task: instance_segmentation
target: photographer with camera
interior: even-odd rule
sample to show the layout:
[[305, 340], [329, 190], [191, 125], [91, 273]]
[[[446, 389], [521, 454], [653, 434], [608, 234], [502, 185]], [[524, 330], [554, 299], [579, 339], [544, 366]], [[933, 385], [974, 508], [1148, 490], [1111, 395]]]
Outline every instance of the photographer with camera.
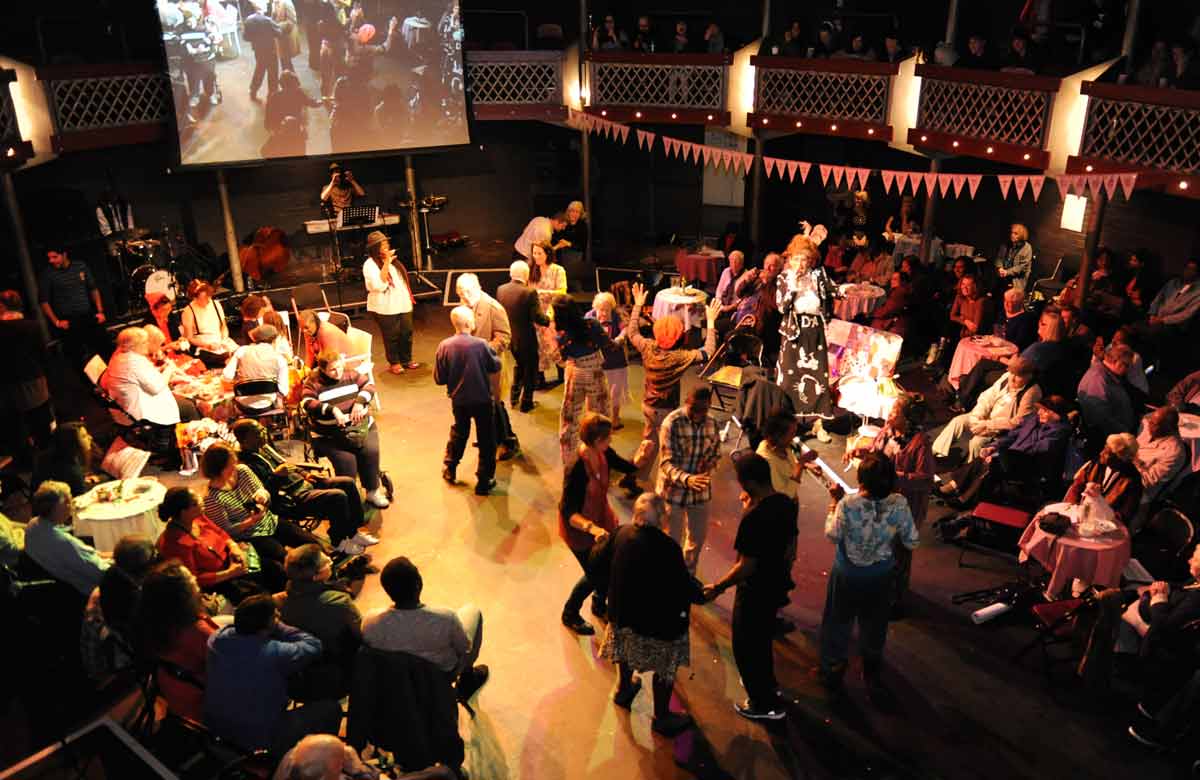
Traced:
[[352, 171], [348, 169], [343, 169], [339, 163], [334, 162], [329, 165], [330, 181], [321, 191], [320, 196], [322, 204], [330, 206], [335, 214], [341, 212], [344, 208], [353, 205], [354, 199], [365, 197], [365, 191], [355, 179]]

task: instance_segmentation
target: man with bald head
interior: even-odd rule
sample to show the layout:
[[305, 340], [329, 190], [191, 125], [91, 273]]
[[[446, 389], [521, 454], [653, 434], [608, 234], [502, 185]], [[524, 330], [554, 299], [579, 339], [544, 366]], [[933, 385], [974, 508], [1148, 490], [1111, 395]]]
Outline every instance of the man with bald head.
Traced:
[[[349, 777], [364, 780], [376, 780], [381, 776], [379, 770], [363, 763], [356, 751], [334, 735], [307, 735], [286, 754], [273, 775], [273, 780], [344, 780]], [[439, 765], [423, 770], [397, 776], [397, 780], [453, 780], [457, 776], [450, 768]]]
[[523, 260], [517, 260], [510, 266], [510, 281], [498, 288], [496, 298], [507, 314], [511, 332], [510, 348], [516, 364], [509, 398], [510, 406], [529, 413], [534, 407], [533, 395], [538, 375], [538, 345], [535, 325], [549, 326], [550, 321], [539, 302], [537, 292], [529, 286], [530, 266]]
[[452, 403], [453, 420], [445, 453], [443, 479], [451, 485], [457, 484], [456, 469], [465, 451], [473, 420], [479, 450], [476, 495], [488, 495], [495, 486], [496, 448], [496, 433], [493, 414], [492, 375], [500, 371], [500, 360], [487, 341], [472, 335], [476, 324], [472, 310], [466, 306], [457, 306], [451, 312], [451, 321], [456, 334], [444, 340], [437, 347], [434, 365], [434, 382], [445, 387]]

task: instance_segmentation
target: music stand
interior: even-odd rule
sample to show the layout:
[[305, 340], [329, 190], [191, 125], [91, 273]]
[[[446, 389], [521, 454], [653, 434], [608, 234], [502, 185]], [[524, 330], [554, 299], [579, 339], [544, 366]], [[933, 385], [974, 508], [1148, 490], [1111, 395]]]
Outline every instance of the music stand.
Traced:
[[369, 225], [380, 221], [379, 214], [381, 208], [377, 205], [366, 205], [358, 206], [353, 205], [343, 208], [338, 215], [338, 228]]

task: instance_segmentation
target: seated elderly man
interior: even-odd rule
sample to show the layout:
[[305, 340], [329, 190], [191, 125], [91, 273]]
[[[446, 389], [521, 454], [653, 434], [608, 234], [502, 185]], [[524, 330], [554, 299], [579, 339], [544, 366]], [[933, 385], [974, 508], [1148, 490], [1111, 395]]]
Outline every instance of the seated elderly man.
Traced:
[[981, 450], [995, 440], [999, 435], [1011, 430], [1033, 411], [1042, 396], [1041, 388], [1033, 382], [1034, 364], [1023, 358], [1017, 358], [1010, 361], [1006, 372], [990, 387], [982, 393], [971, 411], [952, 418], [934, 441], [932, 447], [935, 456], [946, 457], [954, 447], [960, 447], [967, 436], [967, 461], [978, 458]]
[[86, 598], [98, 586], [110, 563], [92, 547], [73, 536], [68, 528], [74, 521], [75, 512], [70, 489], [65, 483], [50, 480], [42, 483], [34, 494], [32, 501], [33, 520], [24, 528], [24, 552], [52, 577], [73, 587]]
[[[277, 768], [272, 780], [345, 780], [350, 777], [356, 780], [378, 780], [383, 776], [378, 769], [363, 763], [356, 751], [334, 735], [308, 735], [286, 754]], [[399, 780], [457, 780], [458, 776], [452, 769], [443, 765], [436, 765], [419, 771], [387, 776]]]
[[1166, 397], [1166, 402], [1177, 410], [1192, 413], [1200, 412], [1200, 369], [1187, 375], [1172, 387]]
[[735, 290], [737, 282], [744, 268], [744, 253], [739, 250], [733, 250], [728, 257], [728, 265], [722, 272], [716, 288], [715, 298], [721, 302], [721, 307], [717, 322], [717, 328], [720, 333], [725, 333], [733, 327], [735, 314], [741, 301]]
[[237, 404], [251, 413], [263, 411], [281, 406], [281, 399], [287, 395], [289, 388], [289, 379], [287, 361], [273, 346], [279, 334], [273, 325], [260, 325], [250, 330], [251, 343], [237, 348], [223, 370], [224, 379], [236, 383], [263, 380], [274, 382], [278, 393], [237, 397]]
[[1179, 433], [1179, 413], [1172, 407], [1164, 405], [1144, 418], [1137, 440], [1138, 448], [1134, 463], [1141, 477], [1143, 490], [1142, 503], [1149, 503], [1162, 496], [1187, 464], [1187, 451]]
[[1127, 344], [1116, 343], [1111, 345], [1104, 351], [1103, 360], [1093, 363], [1084, 375], [1077, 388], [1077, 396], [1084, 424], [1094, 437], [1134, 431], [1135, 422], [1132, 402], [1123, 380], [1133, 360], [1133, 352]]
[[1104, 447], [1097, 457], [1080, 467], [1062, 501], [1069, 504], [1080, 504], [1085, 497], [1093, 494], [1104, 499], [1121, 521], [1127, 525], [1136, 517], [1142, 494], [1142, 481], [1135, 463], [1138, 452], [1138, 442], [1132, 434], [1122, 433], [1108, 436]]
[[406, 653], [420, 657], [440, 668], [455, 682], [458, 700], [465, 701], [489, 679], [488, 666], [474, 664], [479, 657], [482, 640], [482, 615], [478, 608], [468, 604], [455, 611], [423, 604], [420, 600], [423, 584], [419, 570], [407, 557], [398, 557], [388, 562], [380, 576], [380, 582], [394, 606], [375, 610], [363, 620], [362, 632], [365, 645], [378, 650]]
[[100, 380], [101, 386], [124, 413], [134, 421], [144, 420], [161, 425], [173, 425], [181, 421], [181, 406], [171, 392], [167, 378], [154, 365], [149, 358], [150, 341], [146, 330], [140, 327], [122, 329], [117, 338], [117, 349]]

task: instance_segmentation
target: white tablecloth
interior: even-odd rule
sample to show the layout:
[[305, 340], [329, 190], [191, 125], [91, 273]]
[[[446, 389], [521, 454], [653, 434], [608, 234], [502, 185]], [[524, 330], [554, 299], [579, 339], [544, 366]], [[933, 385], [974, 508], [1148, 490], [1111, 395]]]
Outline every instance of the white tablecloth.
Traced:
[[869, 314], [886, 298], [886, 291], [871, 283], [842, 285], [841, 293], [844, 297], [838, 298], [834, 304], [835, 316], [840, 319], [849, 321], [862, 314]]
[[430, 29], [431, 25], [428, 19], [413, 16], [405, 18], [401, 27], [401, 32], [407, 47], [411, 48], [421, 43], [423, 35]]
[[1179, 433], [1188, 449], [1190, 457], [1190, 471], [1195, 472], [1200, 471], [1200, 415], [1184, 413], [1179, 415]]
[[948, 375], [948, 381], [957, 390], [962, 377], [969, 373], [980, 360], [985, 358], [993, 360], [1014, 355], [1018, 352], [1016, 345], [997, 336], [961, 338], [955, 350]]
[[111, 552], [124, 535], [139, 534], [156, 540], [163, 527], [156, 513], [165, 496], [166, 488], [157, 479], [144, 477], [125, 481], [120, 498], [110, 501], [100, 501], [100, 494], [106, 491], [116, 491], [120, 485], [120, 480], [101, 484], [75, 499], [77, 515], [74, 527], [76, 535], [93, 537], [95, 549], [101, 552]]
[[655, 297], [652, 312], [655, 319], [674, 314], [678, 316], [682, 321], [686, 330], [701, 327], [704, 323], [704, 316], [703, 307], [707, 298], [706, 293], [698, 292], [690, 295], [684, 294], [676, 288], [667, 288], [660, 291]]

